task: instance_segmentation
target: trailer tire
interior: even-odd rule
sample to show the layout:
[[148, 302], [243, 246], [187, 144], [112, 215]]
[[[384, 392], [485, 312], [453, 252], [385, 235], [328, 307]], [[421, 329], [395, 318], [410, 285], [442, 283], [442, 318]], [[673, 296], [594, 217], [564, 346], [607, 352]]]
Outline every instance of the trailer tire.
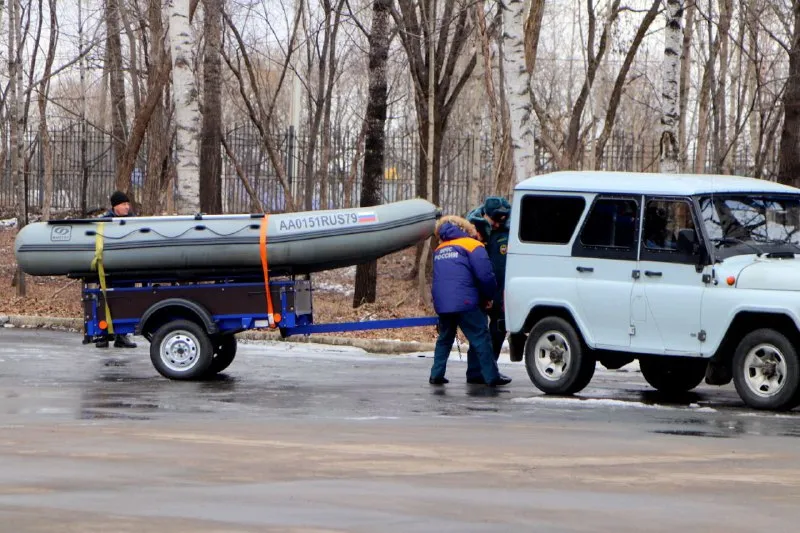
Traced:
[[211, 377], [227, 369], [234, 360], [236, 356], [237, 348], [237, 339], [232, 333], [225, 335], [217, 335], [212, 338], [212, 342], [214, 347], [214, 356], [207, 372], [207, 376]]
[[213, 361], [214, 346], [205, 330], [197, 323], [187, 320], [175, 320], [160, 326], [153, 335], [150, 347], [151, 362], [158, 372], [166, 378], [177, 380], [190, 380], [202, 378], [208, 371]]

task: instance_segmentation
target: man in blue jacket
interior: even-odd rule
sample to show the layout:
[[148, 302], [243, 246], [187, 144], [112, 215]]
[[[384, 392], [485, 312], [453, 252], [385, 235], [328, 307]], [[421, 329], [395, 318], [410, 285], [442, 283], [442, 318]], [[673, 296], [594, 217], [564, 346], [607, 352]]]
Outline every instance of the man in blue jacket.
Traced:
[[441, 385], [450, 382], [445, 377], [446, 365], [458, 328], [464, 333], [475, 356], [468, 358], [468, 377], [479, 368], [483, 382], [490, 386], [507, 385], [512, 380], [500, 374], [492, 353], [491, 339], [483, 308], [488, 307], [496, 291], [496, 283], [490, 261], [482, 243], [476, 239], [477, 235], [475, 227], [464, 219], [459, 217], [450, 216], [441, 218], [437, 225], [436, 234], [441, 242], [433, 255], [433, 277], [432, 294], [435, 311], [439, 316], [440, 330], [436, 345], [429, 383], [433, 385]]

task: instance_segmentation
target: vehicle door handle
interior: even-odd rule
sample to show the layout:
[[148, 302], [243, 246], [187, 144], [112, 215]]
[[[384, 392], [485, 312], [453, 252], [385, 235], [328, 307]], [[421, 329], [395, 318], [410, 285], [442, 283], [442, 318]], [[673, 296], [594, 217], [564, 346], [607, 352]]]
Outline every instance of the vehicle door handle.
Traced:
[[662, 272], [658, 272], [646, 270], [645, 272], [645, 276], [650, 277], [660, 277], [662, 276]]
[[594, 268], [591, 267], [587, 267], [579, 266], [575, 269], [579, 272], [584, 273], [590, 273], [594, 271]]

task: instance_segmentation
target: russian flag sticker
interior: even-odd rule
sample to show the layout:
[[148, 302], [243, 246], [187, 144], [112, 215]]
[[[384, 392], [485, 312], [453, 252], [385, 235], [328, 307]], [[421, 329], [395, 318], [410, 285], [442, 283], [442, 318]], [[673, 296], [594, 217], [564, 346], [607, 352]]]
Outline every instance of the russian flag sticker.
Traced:
[[365, 212], [363, 213], [359, 213], [357, 217], [358, 217], [358, 224], [365, 223], [374, 223], [378, 221], [377, 216], [375, 212]]

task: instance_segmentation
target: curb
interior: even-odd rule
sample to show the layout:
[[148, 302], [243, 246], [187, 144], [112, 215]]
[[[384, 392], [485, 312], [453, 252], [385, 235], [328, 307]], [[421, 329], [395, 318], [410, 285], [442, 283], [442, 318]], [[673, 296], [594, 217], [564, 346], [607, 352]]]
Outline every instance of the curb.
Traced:
[[[286, 338], [282, 338], [279, 333], [273, 332], [245, 331], [236, 335], [238, 339], [253, 341], [271, 341], [295, 343], [306, 343], [339, 346], [348, 346], [362, 349], [368, 353], [385, 354], [404, 354], [422, 352], [433, 352], [436, 344], [408, 341], [397, 341], [385, 339], [371, 339], [325, 336], [298, 336]], [[0, 315], [0, 326], [5, 327], [62, 330], [77, 332], [83, 331], [83, 320], [74, 318], [4, 315]]]

